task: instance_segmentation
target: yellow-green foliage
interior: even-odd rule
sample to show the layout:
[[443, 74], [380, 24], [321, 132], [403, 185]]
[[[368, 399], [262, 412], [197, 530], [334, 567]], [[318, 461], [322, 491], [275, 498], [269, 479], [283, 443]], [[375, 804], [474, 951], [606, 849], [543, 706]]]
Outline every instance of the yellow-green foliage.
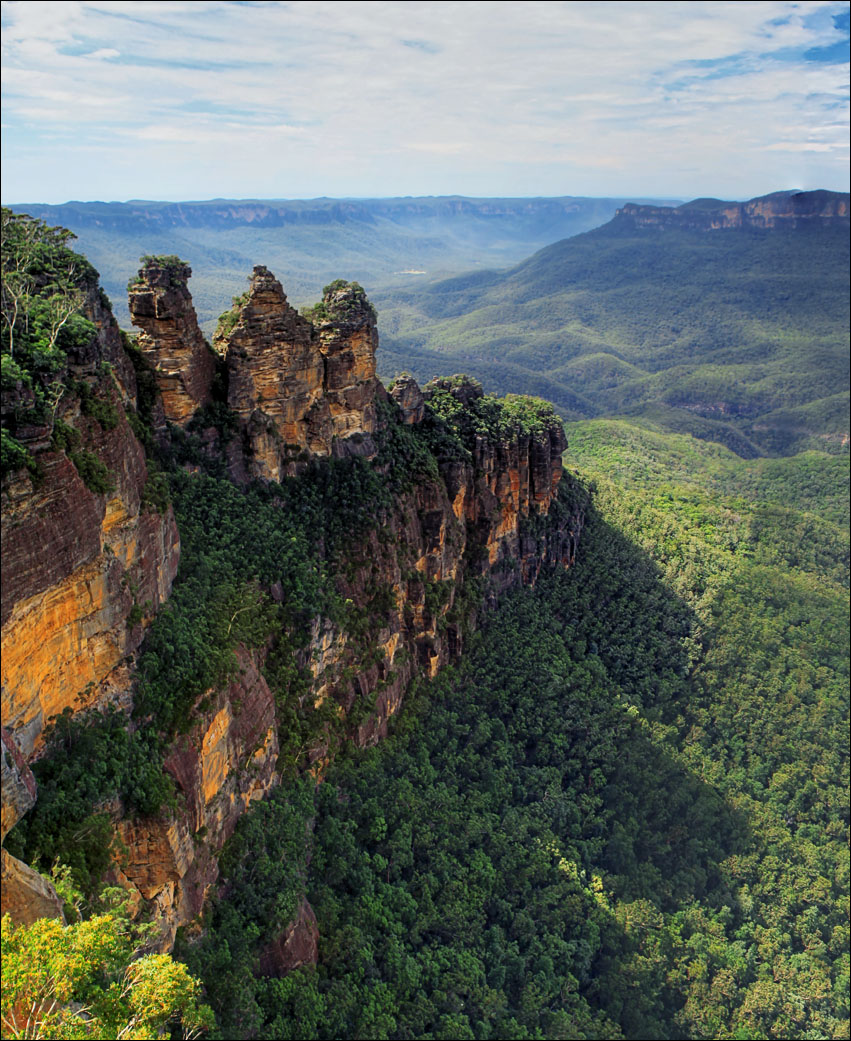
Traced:
[[67, 926], [53, 919], [40, 919], [30, 926], [15, 927], [7, 914], [2, 920], [2, 1038], [125, 1039], [155, 1039], [173, 1036], [170, 1028], [180, 1020], [184, 1037], [194, 1037], [211, 1024], [209, 1009], [196, 1003], [199, 985], [183, 965], [160, 953], [136, 959], [126, 920], [116, 914], [106, 914]]

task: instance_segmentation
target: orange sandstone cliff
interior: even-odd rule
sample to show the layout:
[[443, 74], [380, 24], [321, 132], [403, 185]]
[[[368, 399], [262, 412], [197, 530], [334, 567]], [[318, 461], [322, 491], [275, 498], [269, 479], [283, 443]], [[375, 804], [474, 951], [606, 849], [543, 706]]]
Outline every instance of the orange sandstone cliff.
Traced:
[[139, 349], [153, 368], [161, 396], [165, 420], [184, 427], [199, 407], [210, 403], [213, 378], [215, 374], [215, 356], [201, 333], [187, 284], [192, 269], [174, 257], [152, 258], [146, 262], [128, 288], [131, 319], [140, 330], [137, 342]]
[[[144, 450], [127, 419], [135, 410], [137, 389], [134, 369], [122, 346], [117, 326], [96, 285], [89, 285], [83, 310], [96, 329], [89, 342], [70, 355], [56, 382], [55, 405], [49, 424], [17, 425], [16, 434], [37, 462], [35, 475], [21, 469], [3, 482], [2, 498], [2, 716], [6, 743], [26, 761], [40, 751], [44, 729], [52, 717], [107, 703], [130, 707], [130, 676], [128, 664], [143, 639], [145, 627], [169, 594], [179, 560], [179, 537], [171, 507], [159, 512], [145, 503], [149, 474]], [[4, 858], [3, 909], [26, 905], [20, 873], [12, 880]], [[27, 387], [4, 388], [3, 412], [20, 414]], [[15, 787], [3, 785], [4, 814]]]

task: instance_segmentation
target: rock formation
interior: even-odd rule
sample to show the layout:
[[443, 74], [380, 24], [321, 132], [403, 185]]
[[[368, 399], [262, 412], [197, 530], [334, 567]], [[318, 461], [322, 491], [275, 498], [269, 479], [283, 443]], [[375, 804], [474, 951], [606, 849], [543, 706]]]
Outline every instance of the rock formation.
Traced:
[[130, 313], [133, 324], [139, 328], [138, 347], [153, 368], [162, 400], [166, 420], [184, 427], [199, 407], [210, 403], [215, 366], [215, 357], [205, 341], [197, 322], [196, 314], [187, 285], [192, 269], [174, 257], [148, 258], [128, 288]]
[[404, 374], [395, 378], [389, 394], [400, 408], [404, 422], [409, 425], [420, 423], [423, 419], [425, 411], [425, 401], [422, 392], [413, 377], [408, 374]]
[[315, 915], [312, 908], [306, 899], [302, 899], [295, 918], [274, 941], [261, 953], [257, 969], [258, 975], [269, 977], [281, 977], [301, 966], [315, 964], [318, 956], [319, 931]]
[[288, 303], [280, 283], [264, 266], [255, 267], [246, 299], [235, 306], [230, 330], [216, 337], [216, 348], [225, 355], [229, 406], [239, 419], [242, 456], [232, 455], [233, 476], [277, 480], [296, 471], [298, 462], [306, 457], [353, 454], [372, 455], [375, 449], [371, 438], [376, 426], [375, 397], [384, 393], [375, 375], [375, 354], [378, 340], [374, 313], [360, 288], [348, 283], [335, 283], [315, 310], [315, 324], [300, 315]]
[[[41, 917], [47, 917], [64, 919], [61, 901], [52, 885], [37, 872], [11, 855], [4, 848], [0, 850], [0, 914], [9, 913], [16, 922], [29, 924]], [[4, 839], [13, 826], [36, 803], [37, 791], [35, 780], [9, 731], [3, 726], [0, 738], [0, 779], [2, 783], [2, 823], [0, 827], [0, 842]]]

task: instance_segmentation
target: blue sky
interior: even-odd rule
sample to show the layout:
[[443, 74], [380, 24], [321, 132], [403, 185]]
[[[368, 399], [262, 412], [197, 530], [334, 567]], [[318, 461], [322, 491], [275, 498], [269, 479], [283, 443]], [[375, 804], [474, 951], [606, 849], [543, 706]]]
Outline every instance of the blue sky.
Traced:
[[245, 198], [464, 194], [477, 196], [612, 195], [746, 198], [786, 187], [848, 189], [849, 13], [848, 2], [537, 2], [226, 2], [222, 0], [105, 2], [3, 0], [3, 201], [8, 202], [87, 200]]

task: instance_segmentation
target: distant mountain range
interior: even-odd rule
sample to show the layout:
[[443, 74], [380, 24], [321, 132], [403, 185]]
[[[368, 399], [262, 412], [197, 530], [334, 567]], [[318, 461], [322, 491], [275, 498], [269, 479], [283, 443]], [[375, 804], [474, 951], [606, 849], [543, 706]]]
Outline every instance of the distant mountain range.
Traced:
[[741, 455], [785, 454], [809, 448], [846, 452], [848, 444], [849, 194], [820, 191], [776, 193], [742, 203], [703, 199], [675, 207], [627, 204], [606, 225], [544, 248], [509, 271], [475, 272], [376, 295], [383, 331], [380, 365], [386, 374], [405, 368], [419, 378], [456, 371], [468, 371], [494, 390], [535, 393], [554, 401], [570, 419], [622, 415], [662, 428], [721, 442]]
[[606, 223], [629, 199], [580, 197], [481, 199], [454, 196], [417, 198], [279, 200], [214, 200], [203, 202], [70, 202], [62, 205], [20, 204], [10, 208], [71, 230], [79, 237], [76, 246], [97, 268], [121, 324], [130, 327], [126, 304], [126, 284], [137, 271], [142, 254], [177, 254], [193, 268], [192, 293], [203, 328], [210, 334], [220, 313], [229, 308], [232, 296], [242, 293], [254, 264], [264, 264], [275, 273], [296, 305], [316, 302], [324, 285], [339, 277], [360, 281], [370, 293], [380, 287], [448, 275], [474, 268], [503, 267], [514, 264], [544, 245]]
[[718, 441], [746, 458], [813, 448], [842, 452], [848, 447], [848, 193], [781, 191], [743, 202], [704, 198], [688, 202], [584, 198], [478, 199], [461, 197], [165, 202], [22, 204], [11, 208], [75, 231], [78, 247], [98, 268], [121, 323], [129, 328], [125, 290], [142, 254], [176, 254], [193, 266], [192, 293], [202, 326], [209, 335], [256, 263], [265, 264], [279, 277], [294, 305], [312, 304], [325, 284], [340, 276], [362, 282], [378, 308], [381, 336], [378, 364], [383, 377], [406, 369], [421, 380], [465, 370], [496, 392], [535, 393], [556, 403], [568, 420], [620, 415], [656, 427]]

